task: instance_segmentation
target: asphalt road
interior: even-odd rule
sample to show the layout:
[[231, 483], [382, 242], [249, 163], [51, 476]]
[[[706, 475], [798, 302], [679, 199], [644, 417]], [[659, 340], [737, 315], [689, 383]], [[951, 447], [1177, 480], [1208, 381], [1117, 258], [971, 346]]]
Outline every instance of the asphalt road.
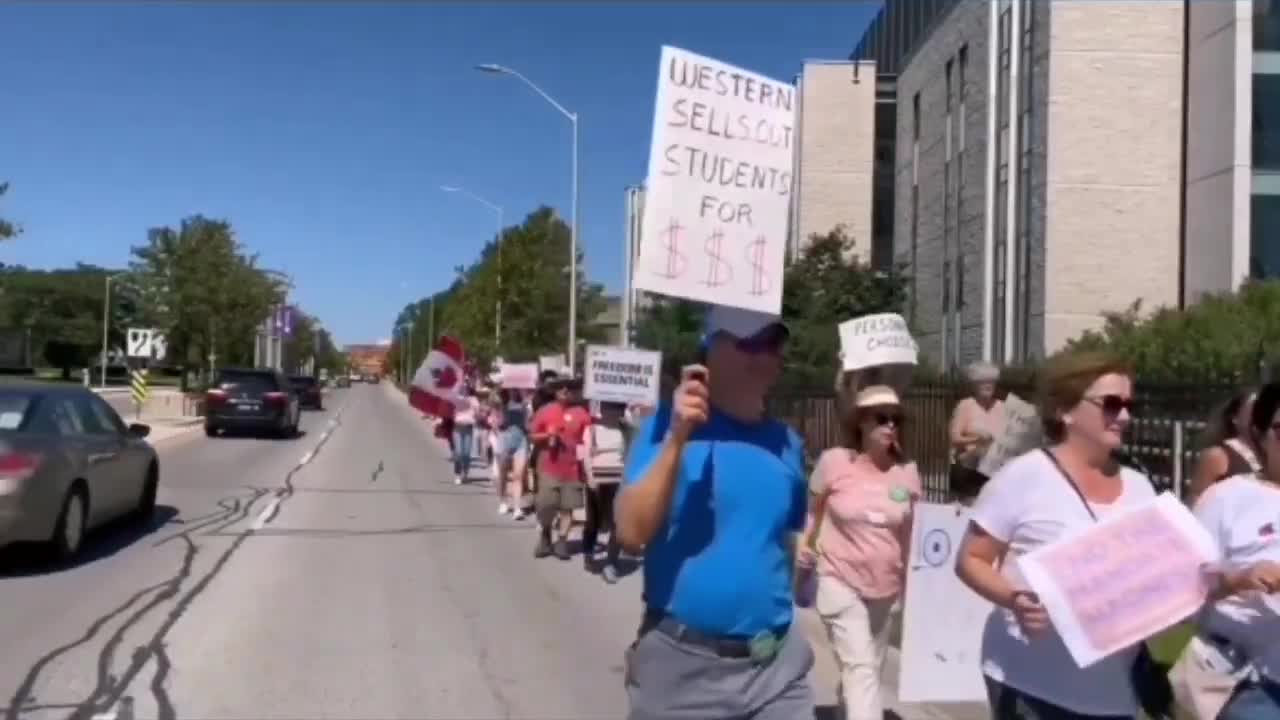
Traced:
[[162, 479], [158, 520], [148, 532], [110, 531], [92, 539], [83, 562], [60, 570], [6, 557], [0, 572], [0, 716], [6, 720], [81, 717], [118, 711], [128, 697], [138, 718], [244, 719], [607, 718], [624, 715], [620, 653], [633, 636], [640, 609], [638, 574], [610, 587], [583, 570], [580, 561], [532, 560], [535, 532], [529, 525], [498, 517], [487, 484], [454, 486], [440, 448], [426, 435], [425, 424], [389, 386], [359, 386], [332, 394], [325, 412], [304, 413], [304, 436], [293, 441], [205, 437], [198, 432], [160, 444]]

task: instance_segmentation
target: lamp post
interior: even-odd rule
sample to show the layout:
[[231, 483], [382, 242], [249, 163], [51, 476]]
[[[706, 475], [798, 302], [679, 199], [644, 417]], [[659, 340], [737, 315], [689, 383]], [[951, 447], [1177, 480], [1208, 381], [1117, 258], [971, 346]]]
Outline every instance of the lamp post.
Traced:
[[107, 384], [108, 348], [109, 338], [111, 295], [111, 282], [117, 275], [109, 274], [105, 276], [104, 291], [103, 320], [103, 329], [101, 353], [101, 388], [105, 389]]
[[502, 261], [502, 241], [504, 214], [503, 208], [464, 188], [455, 186], [441, 185], [440, 189], [447, 193], [460, 193], [470, 198], [494, 211], [497, 217], [497, 232], [496, 236], [498, 271], [498, 296], [495, 302], [495, 353], [500, 353], [501, 337], [502, 289], [503, 266]]
[[572, 126], [572, 156], [571, 217], [570, 240], [571, 245], [569, 315], [567, 350], [567, 359], [571, 373], [576, 368], [577, 330], [576, 316], [577, 298], [577, 250], [579, 219], [579, 180], [578, 115], [568, 110], [538, 86], [519, 72], [501, 65], [493, 64], [476, 65], [477, 70], [493, 74], [509, 75], [521, 81], [568, 119]]

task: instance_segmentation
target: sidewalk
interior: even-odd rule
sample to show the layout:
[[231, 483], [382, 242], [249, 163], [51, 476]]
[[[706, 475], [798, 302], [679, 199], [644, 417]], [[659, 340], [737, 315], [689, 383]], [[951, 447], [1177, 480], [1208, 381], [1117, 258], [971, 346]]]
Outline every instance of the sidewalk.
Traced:
[[[884, 707], [888, 716], [906, 720], [984, 720], [990, 716], [986, 703], [953, 703], [941, 704], [901, 703], [897, 700], [900, 657], [899, 648], [889, 647], [882, 676], [882, 694]], [[811, 676], [819, 710], [818, 720], [833, 720], [837, 715], [823, 713], [836, 706], [836, 690], [839, 680], [838, 670], [822, 621], [814, 610], [797, 608], [798, 621], [815, 652], [815, 663]], [[448, 457], [448, 445], [445, 440], [434, 436], [435, 419], [425, 419], [426, 431], [436, 442], [444, 457]], [[473, 462], [470, 478], [472, 482], [490, 482], [489, 469]], [[402, 398], [405, 393], [391, 384]], [[574, 517], [581, 522], [585, 517]], [[417, 417], [423, 417], [415, 410]]]
[[[203, 427], [203, 417], [174, 417], [162, 417], [144, 418], [141, 422], [149, 426], [151, 430], [146, 439], [150, 443], [155, 445], [176, 437], [183, 436], [198, 430]], [[126, 418], [126, 422], [132, 421]]]

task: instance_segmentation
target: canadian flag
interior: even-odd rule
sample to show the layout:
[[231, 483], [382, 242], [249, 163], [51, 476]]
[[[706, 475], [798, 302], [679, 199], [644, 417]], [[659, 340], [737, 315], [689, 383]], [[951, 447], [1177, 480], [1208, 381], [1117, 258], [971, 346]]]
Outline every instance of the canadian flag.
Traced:
[[464, 351], [460, 341], [444, 335], [439, 341], [436, 348], [429, 353], [413, 378], [408, 396], [409, 403], [420, 412], [442, 418], [451, 418], [454, 412], [465, 401], [462, 395]]

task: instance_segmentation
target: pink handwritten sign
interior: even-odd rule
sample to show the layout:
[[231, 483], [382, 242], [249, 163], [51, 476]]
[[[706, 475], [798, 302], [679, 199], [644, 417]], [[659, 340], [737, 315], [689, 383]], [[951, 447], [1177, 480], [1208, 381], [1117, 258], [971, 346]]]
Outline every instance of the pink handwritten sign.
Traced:
[[1053, 623], [1076, 662], [1083, 667], [1156, 634], [1191, 615], [1201, 607], [1209, 589], [1202, 567], [1217, 560], [1216, 545], [1190, 512], [1168, 492], [1149, 503], [1117, 513], [1082, 531], [1020, 557], [1017, 565], [1033, 591], [1039, 594]]

